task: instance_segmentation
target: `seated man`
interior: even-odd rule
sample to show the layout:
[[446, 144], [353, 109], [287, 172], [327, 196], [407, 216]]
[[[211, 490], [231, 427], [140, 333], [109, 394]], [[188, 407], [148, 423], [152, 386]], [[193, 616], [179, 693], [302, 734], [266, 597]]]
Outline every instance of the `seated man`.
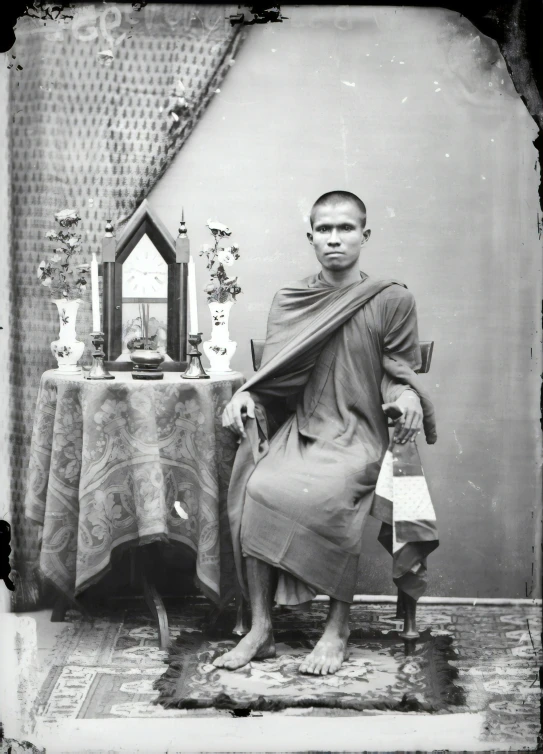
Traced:
[[235, 670], [252, 660], [275, 656], [270, 610], [273, 598], [280, 604], [304, 603], [320, 592], [330, 596], [330, 610], [322, 638], [300, 666], [301, 673], [324, 674], [337, 672], [346, 656], [349, 612], [356, 585], [363, 527], [371, 507], [380, 467], [389, 442], [386, 404], [402, 411], [393, 437], [398, 444], [413, 441], [423, 425], [429, 442], [435, 441], [432, 406], [419, 386], [414, 370], [421, 367], [415, 304], [412, 294], [400, 282], [371, 279], [358, 268], [361, 250], [370, 237], [364, 203], [350, 192], [336, 191], [321, 196], [311, 209], [311, 233], [307, 234], [322, 271], [281, 289], [275, 297], [269, 316], [266, 342], [261, 369], [236, 393], [223, 414], [223, 424], [241, 437], [230, 485], [228, 507], [240, 582], [247, 585], [252, 612], [252, 628], [233, 650], [215, 659], [214, 665]]

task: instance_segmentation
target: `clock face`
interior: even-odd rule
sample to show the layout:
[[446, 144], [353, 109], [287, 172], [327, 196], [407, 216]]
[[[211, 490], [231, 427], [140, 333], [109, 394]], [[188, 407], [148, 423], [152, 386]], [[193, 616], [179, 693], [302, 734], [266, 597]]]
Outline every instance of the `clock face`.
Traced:
[[144, 235], [122, 265], [122, 352], [118, 360], [129, 360], [130, 346], [133, 340], [142, 337], [142, 305], [149, 306], [149, 336], [157, 349], [166, 356], [167, 326], [168, 265], [147, 235]]
[[168, 281], [168, 265], [153, 244], [147, 235], [144, 235], [122, 265], [122, 279], [123, 301], [136, 299], [142, 302], [148, 299], [167, 299]]

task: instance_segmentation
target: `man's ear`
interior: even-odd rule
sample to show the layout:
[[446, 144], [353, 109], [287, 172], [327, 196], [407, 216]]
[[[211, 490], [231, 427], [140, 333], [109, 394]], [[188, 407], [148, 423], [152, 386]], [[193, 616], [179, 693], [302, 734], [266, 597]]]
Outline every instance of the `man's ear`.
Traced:
[[307, 232], [307, 237], [311, 245], [313, 245], [313, 234], [309, 232]]
[[365, 243], [369, 240], [371, 233], [371, 231], [372, 230], [368, 229], [363, 232], [363, 236], [364, 238], [363, 243]]

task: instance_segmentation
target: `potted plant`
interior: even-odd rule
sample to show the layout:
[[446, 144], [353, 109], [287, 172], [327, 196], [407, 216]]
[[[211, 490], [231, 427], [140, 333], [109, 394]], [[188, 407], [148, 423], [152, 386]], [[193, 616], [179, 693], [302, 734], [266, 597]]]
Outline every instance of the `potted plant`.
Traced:
[[164, 355], [157, 350], [158, 331], [151, 337], [149, 333], [149, 304], [141, 303], [139, 320], [141, 325], [141, 335], [130, 340], [127, 344], [128, 349], [130, 352], [130, 359], [134, 365], [132, 376], [135, 379], [163, 379], [163, 373], [160, 367], [164, 360]]

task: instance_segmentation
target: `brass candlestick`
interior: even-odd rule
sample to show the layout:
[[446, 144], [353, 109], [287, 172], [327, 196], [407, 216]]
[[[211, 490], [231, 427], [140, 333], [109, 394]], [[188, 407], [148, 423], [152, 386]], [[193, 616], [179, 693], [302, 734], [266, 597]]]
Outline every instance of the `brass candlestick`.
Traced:
[[100, 332], [93, 332], [91, 335], [91, 339], [95, 349], [94, 353], [92, 354], [93, 360], [91, 368], [87, 379], [96, 380], [108, 380], [115, 379], [115, 376], [110, 374], [105, 367], [103, 362], [105, 357], [105, 354], [102, 347], [104, 342], [104, 333]]
[[184, 379], [209, 379], [210, 377], [205, 371], [201, 363], [201, 353], [198, 348], [202, 341], [202, 333], [193, 333], [189, 335], [188, 340], [191, 345], [191, 348], [188, 353], [189, 362], [186, 371], [180, 376]]

